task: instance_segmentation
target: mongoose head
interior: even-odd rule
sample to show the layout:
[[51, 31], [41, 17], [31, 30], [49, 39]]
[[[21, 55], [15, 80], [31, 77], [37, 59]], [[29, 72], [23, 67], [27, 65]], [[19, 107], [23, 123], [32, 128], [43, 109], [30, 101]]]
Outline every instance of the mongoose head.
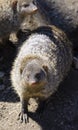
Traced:
[[34, 0], [14, 0], [13, 4], [12, 2], [12, 7], [14, 11], [18, 12], [21, 16], [21, 17], [31, 14], [35, 13], [37, 10], [37, 5], [36, 7], [35, 2], [32, 1]]
[[29, 88], [27, 89], [32, 89], [33, 92], [34, 90], [37, 91], [42, 90], [45, 85], [47, 82], [47, 67], [39, 63], [38, 60], [32, 60], [28, 62], [23, 69], [22, 71], [21, 69], [21, 78], [23, 79], [22, 82], [23, 80], [23, 85], [27, 87]]

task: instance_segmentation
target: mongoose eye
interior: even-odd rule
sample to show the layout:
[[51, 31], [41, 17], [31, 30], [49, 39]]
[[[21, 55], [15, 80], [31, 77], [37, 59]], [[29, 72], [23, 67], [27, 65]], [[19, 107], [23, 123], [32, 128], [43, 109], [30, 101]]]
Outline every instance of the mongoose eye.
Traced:
[[29, 4], [23, 4], [22, 6], [25, 8], [29, 6]]

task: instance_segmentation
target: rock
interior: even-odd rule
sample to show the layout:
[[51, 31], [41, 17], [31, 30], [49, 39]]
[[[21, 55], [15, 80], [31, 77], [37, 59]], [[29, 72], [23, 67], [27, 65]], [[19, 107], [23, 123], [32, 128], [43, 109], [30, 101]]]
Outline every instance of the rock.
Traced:
[[39, 8], [46, 17], [47, 15], [48, 20], [53, 24], [61, 28], [67, 32], [71, 32], [73, 30], [78, 27], [78, 0], [44, 0], [46, 1], [40, 0], [36, 0], [37, 4]]
[[3, 78], [5, 74], [5, 73], [0, 71], [0, 78]]
[[3, 59], [2, 55], [1, 57], [0, 55], [0, 61], [4, 60]]
[[0, 87], [0, 91], [4, 90], [6, 86], [3, 84], [1, 84]]
[[67, 34], [69, 38], [73, 43], [74, 44], [74, 48], [78, 48], [78, 0], [44, 0], [46, 1], [40, 0], [36, 0], [37, 5], [39, 9], [39, 10], [43, 15], [49, 23], [50, 24], [52, 24], [58, 27], [67, 33]]
[[78, 69], [78, 57], [74, 57], [73, 60], [75, 69]]

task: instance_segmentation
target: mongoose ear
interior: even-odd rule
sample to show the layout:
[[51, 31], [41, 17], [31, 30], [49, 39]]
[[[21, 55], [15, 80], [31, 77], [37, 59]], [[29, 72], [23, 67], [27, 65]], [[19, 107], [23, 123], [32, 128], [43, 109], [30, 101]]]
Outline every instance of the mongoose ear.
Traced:
[[43, 69], [48, 73], [48, 67], [45, 65], [43, 65]]
[[17, 5], [18, 1], [16, 0], [14, 2], [13, 1], [11, 5], [13, 10], [15, 12], [17, 8]]

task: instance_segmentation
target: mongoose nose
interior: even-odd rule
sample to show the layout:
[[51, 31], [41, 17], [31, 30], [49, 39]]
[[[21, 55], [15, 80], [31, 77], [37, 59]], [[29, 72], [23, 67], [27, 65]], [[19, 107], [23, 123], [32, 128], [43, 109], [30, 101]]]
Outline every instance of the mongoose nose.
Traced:
[[40, 82], [41, 81], [45, 78], [45, 74], [43, 70], [39, 71], [41, 72], [35, 74], [35, 76], [36, 82]]
[[33, 77], [30, 83], [31, 85], [32, 86], [36, 85], [43, 80], [43, 75], [41, 71], [40, 73], [36, 73], [34, 77], [34, 79]]
[[39, 81], [40, 81], [41, 77], [41, 73], [37, 73], [35, 76], [36, 80]]
[[41, 73], [36, 73], [31, 79], [29, 83], [30, 86], [34, 86], [38, 85], [38, 83], [42, 80], [41, 75]]

